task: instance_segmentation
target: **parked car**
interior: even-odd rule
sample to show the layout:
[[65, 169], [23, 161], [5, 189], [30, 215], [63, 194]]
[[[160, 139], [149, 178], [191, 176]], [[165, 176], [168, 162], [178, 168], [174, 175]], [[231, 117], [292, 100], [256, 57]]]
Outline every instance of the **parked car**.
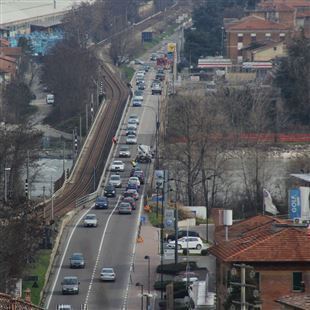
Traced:
[[133, 174], [134, 177], [138, 177], [140, 181], [141, 184], [144, 184], [145, 180], [144, 172], [141, 170], [135, 170]]
[[134, 135], [131, 134], [127, 136], [126, 140], [126, 144], [137, 144], [137, 137]]
[[137, 126], [138, 124], [138, 123], [137, 119], [131, 118], [129, 118], [128, 121], [127, 125], [128, 124], [129, 125], [133, 125]]
[[144, 80], [141, 80], [138, 85], [138, 89], [141, 90], [145, 90], [146, 89], [146, 85]]
[[126, 130], [126, 136], [128, 132], [131, 131], [136, 132], [137, 128], [137, 124], [128, 124]]
[[[178, 233], [178, 239], [185, 237], [188, 235], [190, 237], [200, 237], [199, 233], [198, 233], [194, 231], [188, 231], [187, 233], [187, 230], [179, 230]], [[174, 241], [175, 239], [175, 234], [169, 234], [166, 239], [167, 239], [167, 242]]]
[[116, 174], [112, 174], [110, 177], [109, 182], [111, 184], [115, 187], [121, 187], [122, 185], [122, 181], [120, 175]]
[[104, 195], [107, 197], [114, 197], [116, 196], [116, 192], [115, 188], [112, 184], [108, 184], [104, 189]]
[[193, 283], [199, 280], [199, 279], [198, 275], [194, 272], [190, 271], [183, 271], [185, 272], [180, 272], [175, 278], [176, 281], [179, 281]]
[[143, 91], [138, 89], [134, 91], [134, 96], [143, 96]]
[[131, 153], [128, 145], [122, 145], [121, 147], [120, 145], [119, 156], [120, 157], [130, 157], [131, 155]]
[[131, 214], [132, 212], [132, 208], [130, 203], [128, 202], [123, 202], [123, 201], [119, 203], [118, 209], [118, 213], [121, 214]]
[[95, 208], [98, 209], [108, 209], [109, 205], [108, 200], [106, 197], [102, 196], [98, 196], [96, 199], [95, 204]]
[[55, 103], [55, 99], [54, 94], [47, 94], [46, 97], [46, 103], [49, 104], [54, 104]]
[[[200, 237], [184, 237], [179, 239], [178, 239], [177, 243], [178, 245], [178, 249], [195, 249], [199, 250], [203, 247], [203, 243]], [[175, 241], [170, 241], [168, 244], [168, 246], [174, 248], [175, 246]]]
[[137, 125], [139, 125], [139, 119], [138, 115], [134, 114], [131, 114], [129, 117], [129, 119], [134, 119], [135, 120]]
[[131, 135], [136, 136], [137, 132], [134, 130], [126, 130], [126, 136], [127, 136]]
[[136, 184], [139, 188], [141, 184], [140, 185], [140, 181], [138, 177], [132, 176], [134, 177], [130, 177], [128, 181], [128, 184]]
[[100, 275], [100, 279], [103, 281], [114, 281], [116, 280], [116, 276], [115, 272], [113, 268], [108, 268], [104, 267], [106, 268], [102, 268]]
[[79, 285], [80, 283], [78, 277], [74, 276], [66, 276], [65, 278], [64, 276], [62, 283], [61, 281], [62, 289], [62, 294], [78, 294], [79, 292]]
[[145, 71], [146, 72], [148, 72], [150, 70], [150, 66], [146, 64], [145, 65], [144, 63], [143, 68]]
[[84, 227], [97, 227], [98, 223], [97, 217], [96, 214], [87, 214], [84, 219], [83, 223]]
[[85, 266], [85, 261], [82, 253], [73, 253], [70, 258], [70, 268], [84, 268]]
[[125, 170], [125, 166], [123, 162], [118, 160], [114, 160], [112, 163], [110, 171], [111, 170], [112, 172], [119, 171], [123, 172]]
[[131, 197], [135, 199], [136, 200], [140, 199], [139, 198], [139, 192], [138, 194], [137, 190], [133, 189], [129, 189], [125, 191], [123, 195], [123, 197]]
[[137, 209], [136, 208], [136, 202], [134, 198], [132, 197], [125, 197], [121, 200], [124, 202], [130, 203], [133, 210]]

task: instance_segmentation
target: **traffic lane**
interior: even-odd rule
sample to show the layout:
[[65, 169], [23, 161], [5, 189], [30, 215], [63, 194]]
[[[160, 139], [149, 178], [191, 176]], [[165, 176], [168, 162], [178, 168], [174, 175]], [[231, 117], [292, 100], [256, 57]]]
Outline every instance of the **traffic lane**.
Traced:
[[[83, 227], [83, 219], [78, 225], [69, 244], [62, 266], [60, 266], [60, 262], [56, 265], [56, 269], [61, 268], [57, 280], [55, 289], [52, 295], [51, 303], [49, 309], [56, 309], [56, 305], [65, 303], [70, 304], [75, 308], [79, 308], [84, 302], [89, 285], [96, 257], [94, 254], [98, 252], [101, 236], [105, 226], [108, 217], [111, 212], [112, 206], [107, 210], [91, 209], [89, 212], [96, 214], [99, 222], [98, 227]], [[61, 283], [64, 276], [78, 276], [80, 283], [80, 291], [78, 295], [62, 295]], [[71, 269], [69, 263], [70, 255], [75, 252], [79, 252], [83, 254], [85, 259], [85, 269]]]
[[[138, 214], [138, 208], [135, 212], [134, 210], [131, 215], [121, 215], [116, 212], [111, 219], [109, 233], [107, 233], [107, 237], [104, 242], [103, 250], [100, 256], [100, 268], [98, 268], [96, 276], [96, 281], [94, 281], [88, 304], [89, 309], [98, 309], [98, 305], [104, 305], [104, 309], [121, 309], [125, 290], [127, 285], [128, 275], [130, 269], [132, 248], [135, 241], [134, 239], [136, 234], [136, 225]], [[116, 280], [114, 283], [106, 282], [102, 282], [99, 280], [101, 267], [113, 267], [116, 274]]]

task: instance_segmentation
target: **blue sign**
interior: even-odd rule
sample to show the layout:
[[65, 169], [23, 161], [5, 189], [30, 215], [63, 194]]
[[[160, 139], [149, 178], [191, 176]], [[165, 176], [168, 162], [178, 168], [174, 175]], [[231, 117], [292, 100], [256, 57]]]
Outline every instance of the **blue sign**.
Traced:
[[146, 222], [146, 216], [142, 215], [140, 218], [140, 222], [143, 224], [147, 223]]
[[290, 189], [289, 194], [289, 211], [290, 219], [301, 218], [301, 203], [300, 190], [297, 188], [293, 189]]
[[151, 32], [142, 32], [142, 41], [145, 42], [151, 42], [153, 38], [153, 33]]
[[152, 201], [154, 202], [158, 202], [156, 201], [161, 202], [163, 200], [162, 195], [158, 195], [157, 197], [157, 194], [153, 194], [152, 197]]

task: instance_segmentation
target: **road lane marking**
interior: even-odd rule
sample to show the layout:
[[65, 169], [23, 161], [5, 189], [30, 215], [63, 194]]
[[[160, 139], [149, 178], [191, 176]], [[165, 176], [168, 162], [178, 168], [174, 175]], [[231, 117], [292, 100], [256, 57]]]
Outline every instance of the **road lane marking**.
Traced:
[[93, 207], [95, 205], [91, 205], [82, 215], [78, 220], [74, 226], [71, 232], [64, 250], [60, 263], [60, 265], [56, 274], [56, 277], [53, 284], [48, 300], [46, 305], [46, 309], [49, 309], [50, 304], [59, 276], [61, 270], [63, 265], [64, 260], [68, 250], [68, 248], [74, 233], [77, 227], [81, 221], [85, 216]]
[[93, 270], [90, 282], [85, 300], [84, 305], [84, 309], [86, 309], [88, 302], [89, 298], [93, 283], [94, 278], [97, 271], [97, 269], [103, 245], [104, 240], [106, 233], [110, 220], [118, 205], [121, 197], [120, 195], [115, 206], [109, 216], [106, 222], [105, 226], [101, 239], [99, 247], [98, 252]]

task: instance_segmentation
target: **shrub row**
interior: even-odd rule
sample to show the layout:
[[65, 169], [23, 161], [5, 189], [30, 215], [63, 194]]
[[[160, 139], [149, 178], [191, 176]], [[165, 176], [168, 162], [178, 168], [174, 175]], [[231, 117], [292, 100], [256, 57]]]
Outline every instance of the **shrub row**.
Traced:
[[[156, 272], [158, 273], [162, 273], [171, 275], [175, 275], [179, 273], [179, 272], [186, 271], [187, 263], [188, 262], [181, 262], [177, 264], [172, 263], [170, 264], [164, 264], [163, 266], [159, 265], [157, 267]], [[189, 266], [191, 271], [197, 270], [200, 268], [196, 265], [198, 264], [194, 261], [190, 261], [189, 264]]]

